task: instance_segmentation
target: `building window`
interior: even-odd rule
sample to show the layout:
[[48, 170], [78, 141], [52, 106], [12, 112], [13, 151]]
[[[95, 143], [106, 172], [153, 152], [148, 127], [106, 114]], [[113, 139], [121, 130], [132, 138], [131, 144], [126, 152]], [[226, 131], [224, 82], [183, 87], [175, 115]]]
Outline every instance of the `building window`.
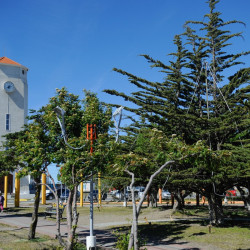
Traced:
[[6, 130], [9, 131], [10, 131], [10, 114], [6, 114]]

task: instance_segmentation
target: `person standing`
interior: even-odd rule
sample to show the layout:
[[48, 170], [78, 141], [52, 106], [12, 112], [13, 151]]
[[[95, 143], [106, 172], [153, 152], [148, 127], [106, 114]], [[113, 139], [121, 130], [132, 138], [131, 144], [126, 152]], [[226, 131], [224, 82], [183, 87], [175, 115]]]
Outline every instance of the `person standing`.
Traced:
[[3, 211], [3, 207], [5, 198], [4, 197], [0, 191], [0, 208], [2, 213]]

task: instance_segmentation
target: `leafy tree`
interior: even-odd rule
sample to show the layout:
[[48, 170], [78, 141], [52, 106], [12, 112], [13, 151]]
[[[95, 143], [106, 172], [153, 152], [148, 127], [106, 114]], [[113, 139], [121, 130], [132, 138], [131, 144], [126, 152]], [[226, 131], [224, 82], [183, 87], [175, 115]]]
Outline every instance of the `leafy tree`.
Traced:
[[32, 121], [29, 124], [24, 126], [24, 130], [14, 133], [7, 135], [6, 146], [7, 147], [6, 154], [12, 157], [12, 166], [18, 167], [18, 177], [20, 178], [27, 175], [31, 176], [35, 183], [35, 192], [34, 209], [32, 215], [32, 219], [29, 232], [28, 239], [34, 239], [35, 237], [36, 227], [38, 219], [38, 211], [40, 199], [41, 185], [41, 175], [45, 170], [45, 169], [51, 162], [51, 151], [50, 140], [46, 133], [46, 129], [38, 118], [38, 116], [33, 116], [28, 118]]
[[[127, 150], [123, 150], [124, 153], [118, 154], [115, 160], [116, 163], [114, 168], [119, 173], [125, 171], [131, 176], [131, 181], [130, 188], [132, 191], [133, 213], [133, 224], [131, 230], [129, 248], [130, 250], [134, 245], [134, 249], [138, 249], [138, 234], [137, 230], [138, 224], [138, 219], [143, 201], [146, 195], [150, 189], [157, 176], [170, 166], [173, 168], [170, 172], [178, 173], [182, 169], [186, 169], [186, 166], [192, 165], [194, 169], [201, 168], [205, 165], [208, 170], [215, 167], [219, 163], [221, 163], [221, 159], [224, 158], [225, 153], [216, 154], [200, 141], [192, 145], [187, 144], [174, 135], [170, 138], [163, 133], [163, 132], [156, 129], [144, 129], [137, 137], [132, 147]], [[136, 182], [136, 178], [141, 179], [143, 175], [146, 188], [138, 204], [136, 205], [134, 189]], [[125, 147], [127, 146], [121, 143], [120, 147]]]
[[[249, 111], [246, 103], [249, 98], [249, 68], [244, 68], [237, 71], [226, 79], [228, 70], [233, 71], [233, 67], [242, 64], [238, 58], [249, 54], [249, 52], [243, 52], [235, 54], [229, 52], [231, 40], [242, 35], [241, 33], [232, 33], [225, 28], [230, 24], [243, 23], [235, 20], [224, 22], [221, 17], [221, 13], [215, 10], [218, 0], [208, 0], [210, 12], [204, 16], [204, 21], [186, 21], [185, 26], [185, 32], [180, 36], [175, 37], [174, 42], [177, 47], [177, 52], [169, 54], [175, 56], [175, 61], [170, 61], [166, 64], [147, 55], [142, 55], [148, 60], [152, 67], [156, 67], [167, 75], [162, 83], [149, 81], [120, 69], [113, 70], [128, 77], [129, 82], [138, 87], [138, 91], [129, 94], [121, 93], [115, 90], [104, 90], [104, 92], [121, 97], [130, 102], [136, 104], [138, 108], [125, 107], [126, 110], [131, 111], [145, 119], [146, 123], [149, 127], [157, 127], [170, 135], [176, 134], [184, 138], [186, 143], [191, 144], [199, 140], [205, 140], [212, 150], [220, 150], [229, 149], [228, 143], [237, 148], [242, 147], [239, 143], [242, 133], [249, 138]], [[234, 178], [241, 173], [248, 171], [249, 166], [242, 157], [241, 171], [232, 164], [222, 165], [207, 172], [207, 165], [203, 169], [197, 169], [197, 176], [202, 176], [205, 171], [205, 178], [209, 184], [204, 186], [202, 181], [196, 181], [201, 185], [196, 187], [196, 192], [205, 193], [209, 201], [212, 222], [216, 224], [223, 223], [222, 205], [221, 201], [222, 197]], [[185, 178], [186, 187], [188, 187], [189, 178]], [[198, 25], [202, 28], [197, 30], [192, 27]], [[186, 166], [188, 172], [193, 166]], [[244, 148], [238, 157], [243, 156]], [[186, 40], [185, 46], [182, 45], [185, 38]], [[215, 183], [217, 188], [215, 193], [214, 189]], [[221, 88], [218, 84], [224, 83]], [[238, 177], [238, 181], [244, 180]]]
[[[66, 249], [71, 249], [74, 245], [76, 239], [75, 232], [78, 221], [78, 216], [76, 202], [76, 190], [80, 182], [87, 179], [92, 175], [104, 169], [109, 155], [110, 146], [108, 143], [109, 138], [108, 133], [109, 127], [111, 123], [111, 111], [109, 108], [105, 108], [99, 101], [95, 94], [85, 91], [85, 98], [81, 101], [78, 96], [68, 93], [66, 89], [62, 88], [57, 90], [57, 95], [51, 98], [48, 105], [40, 109], [44, 121], [48, 127], [48, 131], [53, 147], [53, 162], [61, 165], [59, 179], [66, 185], [69, 190], [69, 195], [67, 203], [67, 218], [68, 232], [67, 241], [63, 243]], [[67, 145], [61, 135], [61, 129], [58, 124], [54, 110], [58, 105], [65, 110], [65, 126]], [[86, 128], [87, 124], [96, 124], [97, 138], [93, 143], [94, 151], [90, 154], [90, 147], [92, 142], [86, 141]]]
[[3, 149], [1, 150], [0, 151], [0, 177], [6, 175], [8, 175], [8, 173], [14, 171], [18, 165], [18, 164], [20, 162], [16, 161], [15, 155], [15, 151], [13, 150], [6, 150], [13, 147], [13, 144], [9, 144], [8, 142], [8, 138], [10, 138], [14, 137], [12, 133], [4, 135], [5, 139], [1, 148]]
[[[62, 182], [66, 184], [70, 191], [67, 206], [68, 237], [66, 242], [61, 238], [59, 214], [57, 215], [58, 231], [58, 237], [61, 244], [67, 249], [72, 249], [76, 240], [75, 236], [75, 232], [78, 220], [78, 216], [76, 204], [76, 191], [77, 187], [80, 182], [89, 178], [89, 176], [104, 169], [108, 159], [110, 146], [108, 143], [109, 138], [108, 133], [109, 127], [111, 123], [111, 110], [101, 105], [95, 94], [85, 91], [85, 99], [81, 101], [78, 96], [68, 93], [65, 88], [57, 91], [57, 95], [51, 98], [49, 104], [36, 111], [32, 110], [32, 114], [29, 118], [31, 123], [27, 124], [22, 132], [7, 135], [6, 145], [7, 149], [4, 155], [12, 161], [11, 167], [19, 166], [19, 177], [30, 174], [36, 183], [36, 193], [32, 218], [29, 235], [29, 239], [34, 238], [36, 228], [41, 186], [41, 174], [46, 172], [50, 176], [46, 167], [51, 163], [57, 163], [62, 166], [59, 178]], [[68, 146], [64, 143], [54, 110], [58, 105], [66, 110], [65, 123], [69, 143], [75, 147], [84, 146], [81, 150], [75, 150]], [[90, 155], [90, 142], [86, 140], [86, 127], [87, 123], [96, 124], [98, 134], [94, 144], [95, 151]]]

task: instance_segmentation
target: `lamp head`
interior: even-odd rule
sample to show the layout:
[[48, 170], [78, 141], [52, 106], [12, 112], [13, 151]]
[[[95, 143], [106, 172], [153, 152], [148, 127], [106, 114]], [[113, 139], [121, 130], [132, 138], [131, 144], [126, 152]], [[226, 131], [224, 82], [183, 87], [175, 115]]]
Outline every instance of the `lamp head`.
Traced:
[[64, 118], [65, 110], [64, 110], [58, 106], [55, 108], [54, 109], [55, 114], [56, 112], [58, 122], [60, 126], [62, 131], [62, 135], [64, 138], [65, 140], [66, 133], [65, 129]]
[[124, 107], [122, 106], [121, 106], [115, 110], [112, 116], [115, 117], [117, 115], [121, 114], [122, 111]]
[[54, 107], [54, 112], [55, 112], [57, 116], [61, 116], [64, 117], [65, 111], [65, 110], [58, 106], [55, 108]]

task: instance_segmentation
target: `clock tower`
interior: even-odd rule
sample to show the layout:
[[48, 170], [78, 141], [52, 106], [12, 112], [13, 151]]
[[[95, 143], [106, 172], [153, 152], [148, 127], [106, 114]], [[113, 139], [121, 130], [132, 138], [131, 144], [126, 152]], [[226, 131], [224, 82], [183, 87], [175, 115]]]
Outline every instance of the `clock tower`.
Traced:
[[[23, 126], [26, 122], [26, 118], [28, 113], [28, 93], [27, 76], [28, 68], [6, 57], [0, 57], [0, 145], [1, 147], [4, 140], [3, 135], [10, 133], [16, 132], [21, 130]], [[10, 173], [8, 180], [8, 193], [13, 193], [13, 177]], [[0, 191], [3, 191], [3, 183], [0, 178]], [[5, 149], [0, 149], [1, 150]]]
[[28, 113], [28, 96], [27, 73], [28, 69], [24, 66], [6, 57], [1, 57], [0, 60], [0, 137], [1, 135], [0, 141], [3, 141], [2, 135], [19, 131], [23, 126], [26, 122], [26, 117]]

